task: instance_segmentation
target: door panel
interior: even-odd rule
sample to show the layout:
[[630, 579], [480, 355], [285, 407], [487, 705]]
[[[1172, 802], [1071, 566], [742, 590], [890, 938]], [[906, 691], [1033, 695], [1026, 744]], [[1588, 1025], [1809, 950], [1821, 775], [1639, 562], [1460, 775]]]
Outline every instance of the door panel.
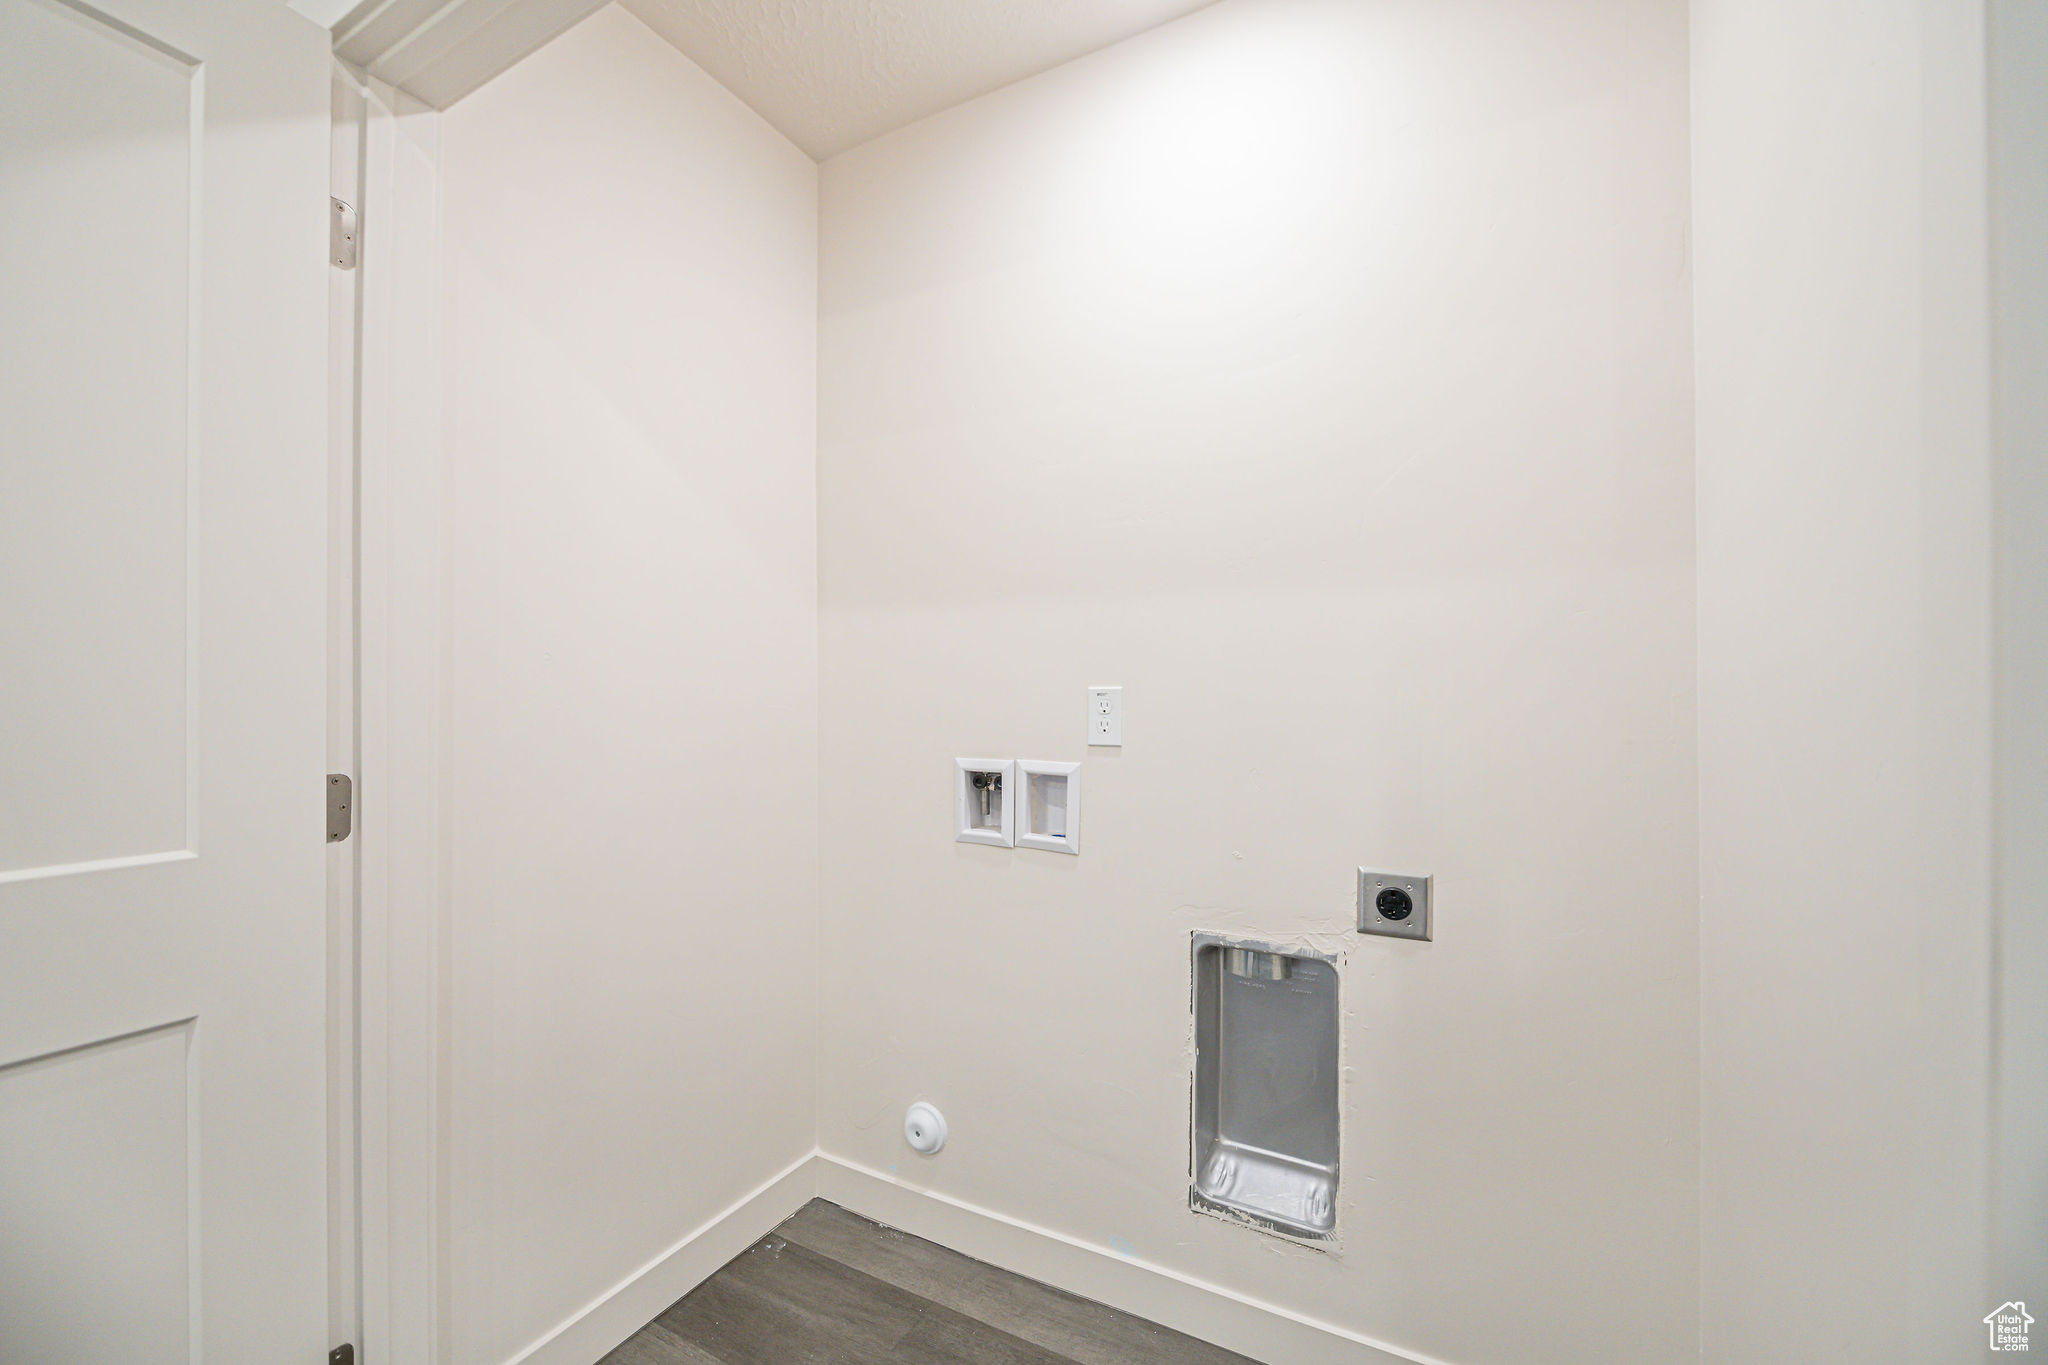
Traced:
[[[9, 535], [0, 540], [0, 634], [11, 658], [7, 722], [0, 734], [0, 875], [25, 878], [78, 862], [180, 851], [187, 847], [188, 481], [191, 473], [192, 293], [196, 280], [191, 217], [201, 139], [193, 117], [198, 66], [76, 10], [10, 0], [0, 6], [0, 44], [11, 116], [0, 124], [0, 245], [8, 325], [0, 331], [0, 412], [8, 413], [10, 458], [0, 462], [0, 506], [7, 509]], [[36, 451], [62, 452], [62, 460], [20, 457]]]
[[325, 1351], [324, 1008], [325, 243], [328, 103], [326, 34], [273, 0], [0, 0], [0, 518], [0, 1361], [318, 1361]]
[[188, 1051], [190, 1029], [176, 1025], [0, 1069], [0, 1115], [4, 1115], [6, 1161], [0, 1163], [0, 1225], [10, 1232], [0, 1243], [0, 1323], [6, 1327], [0, 1358], [30, 1362], [141, 1362], [185, 1359], [190, 1340], [192, 1210]]

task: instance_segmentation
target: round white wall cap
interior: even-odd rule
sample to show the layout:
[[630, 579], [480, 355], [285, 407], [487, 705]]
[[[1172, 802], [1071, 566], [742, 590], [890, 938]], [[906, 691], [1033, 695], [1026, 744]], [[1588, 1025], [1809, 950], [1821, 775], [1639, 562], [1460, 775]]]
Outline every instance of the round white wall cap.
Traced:
[[937, 1154], [944, 1146], [947, 1138], [946, 1121], [938, 1109], [929, 1103], [920, 1101], [912, 1104], [907, 1111], [904, 1123], [904, 1131], [907, 1142], [914, 1150], [927, 1155]]

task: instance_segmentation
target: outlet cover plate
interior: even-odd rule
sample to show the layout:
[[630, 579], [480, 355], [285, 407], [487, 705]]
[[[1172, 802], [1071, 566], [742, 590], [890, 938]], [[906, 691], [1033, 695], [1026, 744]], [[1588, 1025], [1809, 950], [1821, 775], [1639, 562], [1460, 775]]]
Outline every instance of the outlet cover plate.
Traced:
[[1091, 747], [1122, 747], [1122, 687], [1118, 685], [1091, 686], [1087, 689], [1089, 706], [1088, 733], [1087, 743]]
[[[1401, 873], [1361, 866], [1358, 871], [1357, 932], [1423, 941], [1432, 941], [1432, 875]], [[1405, 893], [1411, 905], [1409, 913], [1401, 919], [1390, 919], [1380, 910], [1379, 899], [1388, 889]]]

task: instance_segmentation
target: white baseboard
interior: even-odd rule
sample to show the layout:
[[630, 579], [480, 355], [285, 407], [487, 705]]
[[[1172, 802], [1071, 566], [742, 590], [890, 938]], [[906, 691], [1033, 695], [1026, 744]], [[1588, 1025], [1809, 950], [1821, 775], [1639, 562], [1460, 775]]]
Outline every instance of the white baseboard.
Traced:
[[816, 1194], [816, 1153], [805, 1156], [679, 1240], [674, 1245], [510, 1359], [506, 1365], [592, 1365], [661, 1312], [806, 1204]]
[[1443, 1361], [1403, 1350], [1176, 1271], [900, 1181], [884, 1173], [818, 1151], [799, 1160], [709, 1220], [515, 1356], [505, 1365], [592, 1365], [709, 1276], [815, 1197], [999, 1267], [1114, 1307], [1271, 1365], [1448, 1365]]
[[1448, 1365], [1440, 1360], [1411, 1353], [1178, 1272], [939, 1194], [904, 1184], [883, 1173], [821, 1152], [816, 1157], [815, 1193], [843, 1208], [1013, 1272], [1111, 1306], [1272, 1365]]

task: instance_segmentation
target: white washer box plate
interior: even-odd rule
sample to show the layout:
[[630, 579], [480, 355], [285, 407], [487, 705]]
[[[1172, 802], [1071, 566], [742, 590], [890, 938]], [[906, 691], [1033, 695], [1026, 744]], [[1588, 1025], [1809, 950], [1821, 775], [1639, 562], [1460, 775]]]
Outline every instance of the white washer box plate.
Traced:
[[[956, 841], [1010, 847], [1015, 846], [1016, 796], [1016, 765], [1013, 760], [984, 758], [957, 758], [955, 762], [954, 791]], [[978, 785], [977, 780], [986, 777], [996, 779], [993, 786]]]
[[1020, 847], [1072, 854], [1079, 853], [1081, 791], [1079, 763], [1026, 760], [1017, 761], [1018, 800], [1017, 805], [1017, 843]]

